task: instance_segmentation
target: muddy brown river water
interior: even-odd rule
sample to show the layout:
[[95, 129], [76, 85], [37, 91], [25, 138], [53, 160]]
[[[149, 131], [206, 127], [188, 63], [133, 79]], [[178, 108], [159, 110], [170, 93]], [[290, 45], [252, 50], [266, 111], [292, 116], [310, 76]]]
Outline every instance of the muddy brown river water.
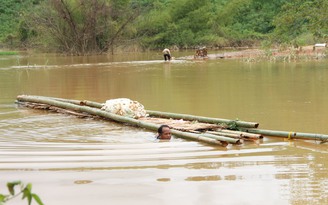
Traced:
[[[242, 60], [217, 60], [199, 61], [185, 60], [180, 57], [192, 54], [187, 52], [174, 52], [177, 59], [169, 63], [164, 63], [160, 51], [140, 54], [129, 53], [110, 56], [70, 57], [48, 54], [36, 54], [0, 57], [0, 193], [6, 193], [6, 182], [20, 180], [26, 183], [32, 183], [34, 192], [38, 194], [46, 205], [87, 205], [91, 204], [104, 205], [110, 204], [121, 205], [186, 204], [223, 205], [288, 205], [315, 205], [328, 204], [328, 144], [309, 140], [288, 140], [280, 138], [268, 137], [254, 142], [246, 141], [241, 145], [230, 145], [224, 148], [181, 139], [175, 137], [169, 142], [155, 141], [155, 132], [107, 121], [84, 118], [21, 107], [15, 104], [16, 96], [22, 94], [37, 95], [102, 102], [115, 98], [128, 98], [138, 101], [144, 105], [146, 109], [257, 122], [264, 129], [328, 134], [328, 60], [294, 62], [246, 62]], [[18, 197], [7, 204], [27, 204]]]

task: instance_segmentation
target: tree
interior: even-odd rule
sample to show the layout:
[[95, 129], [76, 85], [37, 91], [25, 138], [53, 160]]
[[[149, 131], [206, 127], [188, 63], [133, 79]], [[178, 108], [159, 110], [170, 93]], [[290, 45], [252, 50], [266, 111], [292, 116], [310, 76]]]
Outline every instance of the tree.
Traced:
[[272, 23], [272, 21], [277, 14], [281, 11], [281, 7], [289, 0], [277, 0], [273, 1], [261, 0], [232, 0], [228, 2], [223, 2], [217, 13], [218, 13], [216, 18], [219, 25], [220, 31], [224, 37], [228, 38], [232, 45], [241, 46], [249, 43], [252, 45], [256, 42], [266, 39], [270, 33], [274, 31], [275, 27]]
[[138, 28], [138, 34], [141, 39], [144, 46], [149, 47], [161, 48], [170, 45], [176, 45], [180, 47], [189, 47], [208, 43], [212, 36], [212, 29], [213, 17], [215, 13], [215, 8], [213, 0], [205, 0], [201, 1], [197, 0], [163, 1], [158, 0], [153, 2], [151, 11], [145, 15], [138, 19], [137, 30]]
[[0, 42], [3, 41], [13, 45], [13, 41], [19, 39], [20, 34], [19, 31], [20, 25], [23, 20], [22, 18], [27, 11], [29, 11], [29, 9], [35, 5], [39, 4], [39, 3], [44, 0], [23, 0], [25, 1], [19, 0], [2, 0], [0, 6]]
[[318, 40], [327, 38], [328, 34], [328, 0], [278, 0], [272, 1], [260, 0], [136, 0], [25, 0], [4, 0], [0, 6], [0, 41], [5, 39], [14, 45], [19, 42], [28, 46], [44, 47], [49, 49], [76, 55], [84, 55], [94, 53], [114, 52], [115, 47], [132, 44], [144, 48], [161, 48], [175, 45], [181, 48], [186, 48], [202, 46], [251, 46], [259, 43], [264, 40], [272, 39], [276, 42], [280, 43], [298, 41], [298, 39], [310, 36]]
[[60, 51], [77, 55], [85, 55], [91, 53], [100, 53], [108, 51], [110, 48], [113, 52], [114, 42], [122, 35], [125, 28], [134, 21], [135, 18], [140, 14], [136, 4], [129, 0], [58, 0], [49, 0], [40, 6], [34, 15], [29, 16], [29, 25], [35, 29], [40, 37], [43, 38], [43, 41], [56, 47]]
[[289, 42], [293, 41], [306, 33], [310, 33], [314, 38], [321, 39], [326, 38], [328, 34], [328, 23], [327, 21], [328, 15], [327, 11], [328, 7], [328, 2], [324, 0], [294, 0], [296, 1], [291, 1], [285, 4], [282, 10], [275, 18], [273, 22], [276, 28], [274, 34], [275, 40], [278, 42]]

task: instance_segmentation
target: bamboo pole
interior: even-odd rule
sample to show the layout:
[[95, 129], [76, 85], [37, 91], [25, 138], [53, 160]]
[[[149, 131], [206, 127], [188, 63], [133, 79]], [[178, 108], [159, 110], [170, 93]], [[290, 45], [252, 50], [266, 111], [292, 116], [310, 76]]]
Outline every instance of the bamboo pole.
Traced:
[[290, 139], [307, 139], [324, 141], [328, 141], [328, 135], [320, 134], [304, 133], [296, 132], [278, 131], [271, 130], [255, 129], [243, 129], [244, 131], [257, 134], [261, 134], [269, 136], [284, 137]]
[[236, 121], [227, 119], [215, 118], [206, 117], [190, 115], [186, 114], [181, 114], [165, 112], [161, 112], [157, 111], [147, 110], [147, 114], [151, 115], [149, 116], [160, 117], [178, 119], [193, 120], [197, 120], [198, 122], [211, 123], [218, 124], [223, 123], [227, 124], [234, 123], [239, 127], [252, 128], [257, 128], [259, 124], [259, 123], [254, 122]]
[[[258, 123], [247, 122], [241, 121], [235, 121], [223, 119], [215, 118], [209, 118], [189, 115], [151, 111], [148, 110], [147, 113], [154, 116], [161, 117], [180, 119], [182, 118], [188, 120], [198, 120], [199, 122], [216, 123], [224, 123], [235, 122], [244, 132], [235, 131], [222, 129], [220, 132], [238, 133], [242, 133], [242, 137], [255, 138], [262, 138], [262, 135], [281, 137], [287, 138], [319, 140], [324, 142], [328, 141], [328, 135], [321, 134], [289, 132], [283, 131], [279, 131], [258, 129], [254, 129], [251, 127], [257, 127]], [[73, 110], [81, 112], [88, 112], [81, 108], [101, 108], [103, 104], [95, 102], [84, 100], [83, 101], [49, 97], [39, 96], [29, 96], [24, 95], [20, 96], [17, 96], [17, 99], [21, 101], [42, 103], [38, 101], [43, 100], [57, 101], [56, 105], [52, 106], [57, 106], [59, 102], [65, 103], [72, 106], [64, 107], [60, 107], [66, 109], [70, 109], [72, 108], [67, 107], [77, 106], [72, 109]], [[115, 121], [128, 123], [153, 130], [157, 130], [159, 126], [155, 124], [151, 125], [147, 125], [150, 123], [140, 122], [131, 118], [125, 119], [127, 118], [121, 116], [112, 114], [105, 112], [108, 116], [99, 115], [93, 112], [88, 114], [98, 115], [102, 117], [111, 119]], [[178, 137], [211, 143], [216, 144], [220, 144], [226, 147], [226, 144], [215, 139], [212, 139], [208, 137], [201, 136], [198, 134], [182, 132], [175, 130], [171, 131], [178, 133], [174, 135], [177, 135], [181, 133], [185, 133], [185, 136], [176, 136]], [[104, 111], [98, 109], [94, 109], [103, 113]], [[109, 115], [113, 115], [112, 119]]]
[[[40, 96], [36, 96], [18, 95], [17, 100], [21, 102], [28, 102], [45, 104], [50, 105], [61, 108], [75, 111], [79, 112], [83, 112], [98, 116], [115, 121], [125, 123], [148, 129], [155, 131], [161, 126], [153, 123], [144, 122], [131, 118], [125, 117], [107, 112], [96, 108], [85, 106], [78, 105], [71, 103]], [[196, 140], [202, 142], [218, 145], [225, 146], [229, 145], [227, 141], [223, 141], [223, 137], [219, 142], [219, 140], [202, 135], [198, 134], [184, 132], [172, 129], [171, 128], [171, 133], [177, 137], [192, 140]], [[74, 102], [77, 103], [77, 101]]]
[[[166, 112], [162, 112], [156, 111], [146, 110], [147, 114], [151, 115], [149, 116], [160, 117], [178, 119], [190, 120], [192, 121], [196, 120], [200, 122], [216, 124], [225, 123], [227, 124], [235, 122], [237, 126], [241, 127], [252, 128], [257, 128], [259, 124], [259, 123], [252, 122], [238, 121], [231, 120], [218, 118], [213, 118], [183, 114], [170, 113]], [[45, 97], [43, 98], [48, 98], [57, 100], [74, 104], [79, 105], [84, 105], [92, 107], [99, 108], [100, 109], [103, 105], [103, 104], [91, 101], [85, 100], [82, 101], [78, 100], [74, 100], [59, 98]], [[42, 97], [40, 96], [34, 96], [37, 97]]]
[[[249, 141], [252, 141], [260, 139], [262, 138], [262, 135], [261, 138], [259, 137], [252, 137], [246, 136], [242, 134], [227, 133], [225, 132], [211, 131], [207, 131], [205, 132], [210, 134], [222, 136], [238, 139], [241, 139]], [[252, 133], [247, 133], [250, 134]], [[254, 133], [253, 135], [255, 135]]]
[[[210, 134], [211, 136], [211, 137], [215, 138], [219, 137], [230, 138], [236, 139], [238, 140], [231, 143], [236, 144], [241, 144], [240, 138], [241, 139], [243, 138], [239, 135], [227, 133], [221, 133], [213, 131], [205, 131], [205, 133], [204, 133], [200, 131], [193, 131], [189, 130], [188, 132], [190, 132], [200, 134]], [[207, 137], [209, 137], [208, 135]], [[247, 138], [246, 140], [248, 140]]]
[[258, 139], [260, 139], [264, 137], [260, 134], [257, 134], [245, 132], [233, 130], [222, 129], [218, 129], [218, 130], [215, 131], [221, 133], [227, 134], [225, 133], [236, 134], [237, 134], [241, 136], [243, 138]]
[[31, 97], [41, 98], [57, 100], [63, 102], [69, 103], [77, 105], [86, 106], [97, 108], [99, 108], [99, 109], [103, 107], [103, 104], [101, 103], [85, 100], [78, 100], [68, 99], [52, 97], [40, 96], [28, 95]]
[[240, 139], [236, 139], [220, 135], [215, 135], [207, 133], [202, 133], [204, 134], [199, 134], [202, 136], [214, 139], [221, 141], [225, 141], [233, 144], [241, 144]]
[[220, 132], [216, 131], [206, 131], [206, 133], [217, 135], [222, 135], [226, 137], [232, 137], [230, 138], [240, 139], [242, 138], [241, 134], [227, 133]]
[[199, 131], [195, 131], [189, 130], [188, 132], [192, 133], [199, 134], [202, 136], [215, 139], [218, 140], [226, 141], [233, 144], [241, 144], [241, 140], [240, 142], [241, 137], [235, 136], [232, 137], [227, 135], [228, 136], [225, 136], [220, 133], [215, 132], [211, 131], [207, 131], [204, 133]]
[[171, 129], [171, 134], [172, 134], [181, 138], [192, 140], [208, 143], [213, 144], [220, 145], [226, 147], [228, 144], [228, 142], [222, 141], [218, 141], [218, 140], [206, 137], [203, 136], [199, 134], [197, 134], [186, 132], [178, 131], [180, 130]]

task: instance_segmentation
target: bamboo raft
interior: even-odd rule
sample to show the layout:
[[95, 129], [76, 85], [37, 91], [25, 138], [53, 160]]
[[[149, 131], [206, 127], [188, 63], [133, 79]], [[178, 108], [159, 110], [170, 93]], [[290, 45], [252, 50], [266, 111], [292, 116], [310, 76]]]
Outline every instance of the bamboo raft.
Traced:
[[266, 130], [258, 129], [259, 123], [216, 118], [212, 118], [199, 116], [172, 113], [146, 110], [148, 115], [147, 117], [143, 117], [136, 119], [118, 115], [102, 110], [103, 105], [104, 104], [85, 100], [74, 100], [41, 96], [23, 95], [18, 95], [16, 103], [23, 106], [38, 109], [50, 110], [51, 111], [75, 115], [81, 117], [97, 117], [108, 120], [114, 121], [155, 131], [163, 124], [167, 124], [171, 128], [171, 132], [174, 136], [185, 139], [198, 141], [211, 144], [226, 146], [229, 144], [240, 144], [246, 140], [258, 140], [263, 138], [263, 136], [271, 136], [282, 137], [290, 139], [304, 139], [317, 140], [323, 142], [328, 142], [328, 135], [320, 134], [304, 133]]

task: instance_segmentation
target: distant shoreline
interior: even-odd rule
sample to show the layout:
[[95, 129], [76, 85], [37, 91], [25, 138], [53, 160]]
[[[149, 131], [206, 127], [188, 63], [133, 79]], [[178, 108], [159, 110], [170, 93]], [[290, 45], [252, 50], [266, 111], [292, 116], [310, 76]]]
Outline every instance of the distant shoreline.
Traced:
[[[328, 51], [328, 47], [318, 47], [314, 48], [314, 46], [304, 46], [296, 48], [274, 49], [256, 49], [258, 48], [233, 51], [228, 51], [220, 53], [208, 54], [207, 57], [201, 58], [196, 58], [200, 60], [204, 59], [245, 59], [249, 61], [259, 60], [264, 59], [262, 60], [279, 61], [279, 60], [286, 61], [294, 60], [309, 59], [322, 59], [327, 57]], [[187, 56], [182, 59], [194, 59], [194, 56]]]

